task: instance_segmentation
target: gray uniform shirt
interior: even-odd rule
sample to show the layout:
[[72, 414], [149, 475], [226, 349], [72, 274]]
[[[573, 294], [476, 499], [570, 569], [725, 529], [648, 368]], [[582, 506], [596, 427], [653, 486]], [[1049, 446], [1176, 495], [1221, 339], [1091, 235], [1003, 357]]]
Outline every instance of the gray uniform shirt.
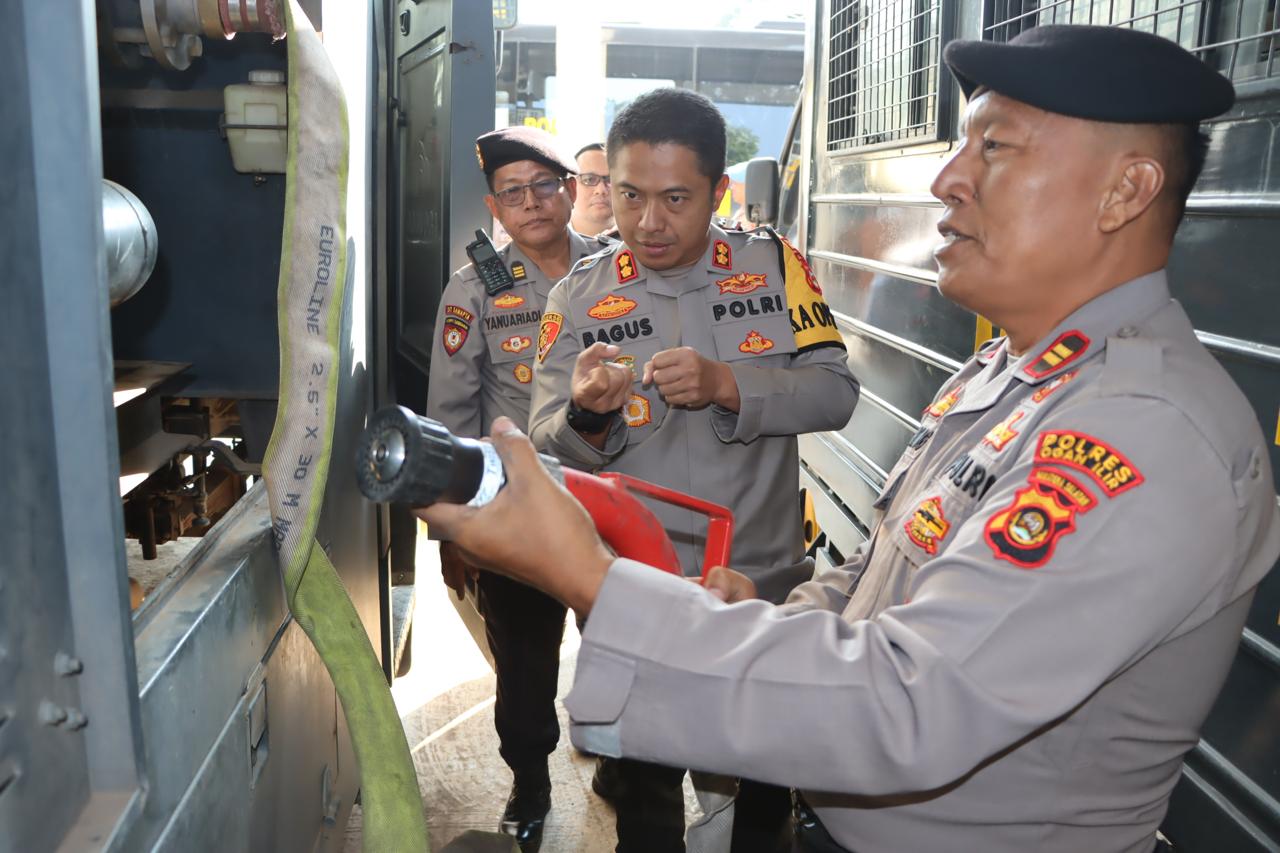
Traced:
[[[843, 427], [856, 403], [857, 383], [849, 371], [843, 342], [818, 288], [798, 252], [768, 231], [726, 232], [713, 226], [706, 256], [687, 270], [666, 275], [645, 269], [621, 243], [577, 265], [548, 297], [529, 426], [534, 445], [577, 467], [622, 472], [729, 507], [735, 515], [732, 565], [754, 578], [763, 596], [778, 601], [812, 574], [812, 564], [804, 558], [798, 490], [797, 433]], [[622, 346], [619, 359], [632, 363], [636, 374], [632, 396], [601, 450], [592, 447], [565, 421], [573, 366], [581, 350], [598, 339]], [[689, 345], [708, 358], [730, 363], [742, 398], [738, 414], [713, 405], [699, 410], [667, 407], [655, 388], [641, 385], [643, 366], [657, 351]], [[667, 505], [651, 503], [674, 542], [686, 575], [702, 572], [706, 518]]]
[[[455, 434], [466, 437], [486, 436], [497, 416], [509, 416], [522, 430], [527, 428], [538, 329], [547, 298], [554, 284], [512, 242], [497, 251], [516, 279], [514, 287], [490, 297], [472, 263], [453, 273], [440, 301], [429, 378], [426, 415], [441, 422]], [[609, 243], [583, 237], [569, 228], [571, 262], [587, 256]]]
[[1160, 272], [1139, 278], [1086, 304], [1039, 346], [1007, 365], [1002, 342], [969, 362], [940, 392], [919, 433], [890, 474], [873, 537], [848, 564], [799, 587], [781, 608], [754, 601], [726, 606], [695, 587], [641, 565], [618, 560], [607, 575], [584, 633], [573, 690], [566, 699], [576, 744], [599, 751], [801, 787], [838, 843], [858, 852], [942, 850], [1069, 852], [1149, 851], [1178, 774], [1231, 664], [1255, 588], [1280, 553], [1280, 521], [1264, 437], [1244, 396], [1200, 343]]

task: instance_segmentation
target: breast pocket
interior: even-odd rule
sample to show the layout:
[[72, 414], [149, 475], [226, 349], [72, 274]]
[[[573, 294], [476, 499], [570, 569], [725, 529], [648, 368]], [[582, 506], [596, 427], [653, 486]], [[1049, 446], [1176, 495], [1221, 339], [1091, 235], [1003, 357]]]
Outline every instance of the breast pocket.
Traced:
[[784, 295], [780, 287], [775, 289], [771, 287], [748, 294], [727, 294], [713, 297], [708, 301], [717, 359], [724, 362], [738, 362], [763, 359], [762, 365], [781, 361], [780, 356], [789, 356], [797, 350]]
[[485, 339], [491, 363], [495, 365], [506, 365], [518, 362], [530, 362], [535, 352], [541, 313], [531, 288], [524, 286], [511, 289], [498, 297], [491, 297], [483, 318]]

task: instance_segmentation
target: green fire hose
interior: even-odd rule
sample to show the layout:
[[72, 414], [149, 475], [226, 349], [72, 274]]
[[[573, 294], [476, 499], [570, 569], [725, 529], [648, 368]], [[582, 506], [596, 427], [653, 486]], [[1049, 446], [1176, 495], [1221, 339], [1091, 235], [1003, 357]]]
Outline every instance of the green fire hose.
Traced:
[[364, 849], [376, 853], [429, 852], [426, 823], [411, 755], [385, 676], [355, 609], [328, 556], [315, 540], [332, 450], [339, 361], [339, 335], [346, 267], [345, 207], [348, 170], [348, 119], [341, 85], [316, 32], [294, 0], [286, 8], [288, 67], [288, 156], [285, 218], [278, 289], [280, 357], [279, 409], [263, 467], [271, 504], [273, 537], [292, 615], [313, 643], [330, 674], [343, 708], [360, 770], [364, 821]]

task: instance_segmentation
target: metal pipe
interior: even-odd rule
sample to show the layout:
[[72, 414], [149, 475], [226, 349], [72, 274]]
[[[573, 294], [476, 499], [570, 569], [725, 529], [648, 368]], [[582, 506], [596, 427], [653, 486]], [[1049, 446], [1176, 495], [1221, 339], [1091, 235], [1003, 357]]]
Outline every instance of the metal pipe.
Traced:
[[158, 246], [155, 223], [147, 209], [132, 192], [110, 180], [103, 180], [102, 215], [110, 305], [114, 307], [132, 297], [149, 279], [157, 260]]

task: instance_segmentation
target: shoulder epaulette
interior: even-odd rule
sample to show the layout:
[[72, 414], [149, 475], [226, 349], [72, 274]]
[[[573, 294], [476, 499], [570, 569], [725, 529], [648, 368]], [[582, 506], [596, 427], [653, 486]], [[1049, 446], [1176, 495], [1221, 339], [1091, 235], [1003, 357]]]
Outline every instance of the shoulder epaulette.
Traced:
[[570, 269], [569, 274], [584, 271], [593, 267], [598, 263], [600, 259], [608, 255], [622, 245], [620, 242], [608, 242], [602, 244], [603, 247], [599, 250], [576, 261]]

